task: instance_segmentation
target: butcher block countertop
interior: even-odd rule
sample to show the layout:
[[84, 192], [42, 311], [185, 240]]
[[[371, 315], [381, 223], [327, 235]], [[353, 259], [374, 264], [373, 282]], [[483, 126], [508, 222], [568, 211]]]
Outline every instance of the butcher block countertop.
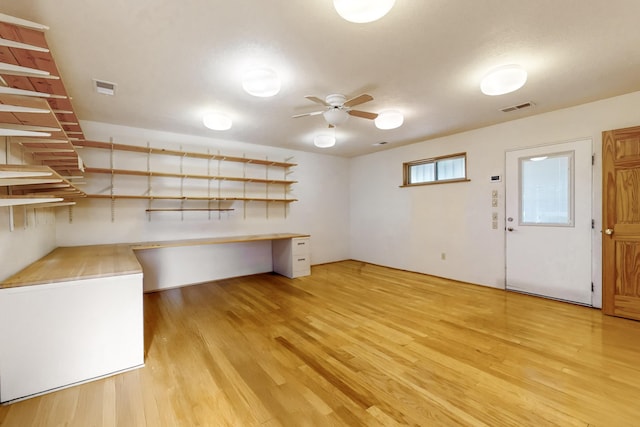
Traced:
[[111, 244], [109, 245], [99, 245], [68, 247], [58, 247], [47, 255], [0, 283], [0, 289], [51, 283], [74, 280], [142, 273], [142, 268], [135, 255], [130, 244]]
[[150, 242], [64, 247], [58, 247], [47, 255], [31, 264], [24, 269], [0, 283], [0, 289], [62, 282], [76, 280], [142, 273], [142, 268], [134, 254], [134, 250], [139, 250], [186, 246], [234, 243], [297, 238], [311, 236], [307, 234], [285, 233], [218, 237]]
[[195, 239], [177, 240], [161, 241], [141, 243], [136, 243], [131, 245], [135, 250], [154, 249], [159, 248], [216, 244], [250, 242], [268, 240], [275, 240], [296, 238], [305, 237], [310, 237], [310, 234], [282, 233], [276, 233], [272, 234], [246, 235], [237, 236], [215, 237]]

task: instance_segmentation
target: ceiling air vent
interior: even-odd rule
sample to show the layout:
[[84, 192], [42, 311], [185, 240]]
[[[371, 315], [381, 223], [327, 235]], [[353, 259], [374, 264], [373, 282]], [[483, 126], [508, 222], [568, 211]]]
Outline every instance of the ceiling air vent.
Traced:
[[94, 79], [94, 83], [96, 92], [100, 94], [108, 95], [112, 96], [115, 95], [115, 91], [116, 85], [115, 83], [105, 81]]
[[507, 107], [501, 108], [500, 111], [505, 112], [510, 112], [525, 109], [531, 108], [535, 106], [536, 105], [532, 102], [526, 102], [524, 103]]

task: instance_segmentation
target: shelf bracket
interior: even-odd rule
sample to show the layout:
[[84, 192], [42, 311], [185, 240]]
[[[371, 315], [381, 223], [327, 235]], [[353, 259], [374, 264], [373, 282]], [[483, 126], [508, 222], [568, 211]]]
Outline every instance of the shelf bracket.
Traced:
[[211, 173], [211, 157], [210, 150], [211, 149], [207, 148], [207, 176], [209, 176], [209, 179], [207, 181], [207, 195], [208, 199], [207, 204], [207, 208], [209, 209], [208, 214], [208, 219], [210, 222], [211, 218], [211, 177], [210, 179]]
[[[151, 142], [147, 141], [147, 163], [147, 184], [148, 188], [147, 189], [147, 193], [150, 197], [148, 201], [148, 211], [152, 208], [152, 189], [151, 178], [152, 176], [150, 166], [150, 158], [151, 152], [150, 143]], [[147, 218], [148, 216], [148, 222], [151, 222], [151, 215], [148, 213]]]
[[[247, 182], [245, 180], [243, 183], [243, 196], [244, 200], [243, 209], [243, 219], [246, 220], [247, 215], [247, 209], [246, 190], [246, 186]], [[246, 163], [247, 162], [243, 163], [243, 178], [246, 179]], [[243, 158], [246, 158], [246, 154], [243, 154]]]
[[110, 204], [111, 214], [111, 222], [114, 223], [115, 221], [115, 210], [114, 187], [114, 175], [113, 171], [114, 167], [114, 144], [113, 137], [110, 137], [110, 142], [111, 146], [110, 153], [110, 167], [112, 171], [110, 181], [110, 190], [111, 200]]
[[[9, 206], [9, 232], [13, 232], [15, 228], [14, 219], [14, 208], [13, 206]], [[12, 195], [11, 187], [9, 187], [7, 191], [8, 196]]]
[[[221, 181], [223, 180], [218, 179], [217, 182], [217, 205], [218, 209], [222, 208], [221, 207], [220, 196], [221, 198]], [[221, 165], [220, 152], [221, 151], [217, 150], [217, 176], [221, 176]], [[221, 220], [221, 211], [219, 209], [218, 213], [218, 220]]]
[[[265, 184], [265, 189], [266, 199], [269, 199], [269, 181], [268, 183], [269, 177], [269, 171], [268, 156], [266, 156], [265, 159], [267, 163], [265, 166], [265, 180], [267, 181]], [[266, 218], [268, 221], [269, 217], [269, 203], [265, 203]]]

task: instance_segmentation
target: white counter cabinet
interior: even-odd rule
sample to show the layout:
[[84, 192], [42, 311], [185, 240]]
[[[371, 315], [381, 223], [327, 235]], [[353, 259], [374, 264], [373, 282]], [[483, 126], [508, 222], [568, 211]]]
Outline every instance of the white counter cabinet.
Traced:
[[272, 249], [273, 271], [284, 276], [291, 278], [306, 276], [310, 275], [310, 237], [301, 237], [283, 240], [276, 240], [272, 241]]
[[144, 362], [144, 346], [142, 273], [85, 279], [0, 289], [0, 402], [4, 403], [36, 395], [143, 366]]

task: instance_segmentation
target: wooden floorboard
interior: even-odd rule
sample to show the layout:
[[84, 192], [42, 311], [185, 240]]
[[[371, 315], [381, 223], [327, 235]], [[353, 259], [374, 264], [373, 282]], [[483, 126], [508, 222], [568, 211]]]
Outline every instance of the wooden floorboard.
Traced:
[[313, 267], [311, 276], [292, 280], [270, 273], [145, 294], [145, 368], [0, 407], [1, 427], [52, 426], [373, 426], [407, 425], [430, 426], [640, 426], [640, 322], [604, 316], [599, 310], [351, 261]]

